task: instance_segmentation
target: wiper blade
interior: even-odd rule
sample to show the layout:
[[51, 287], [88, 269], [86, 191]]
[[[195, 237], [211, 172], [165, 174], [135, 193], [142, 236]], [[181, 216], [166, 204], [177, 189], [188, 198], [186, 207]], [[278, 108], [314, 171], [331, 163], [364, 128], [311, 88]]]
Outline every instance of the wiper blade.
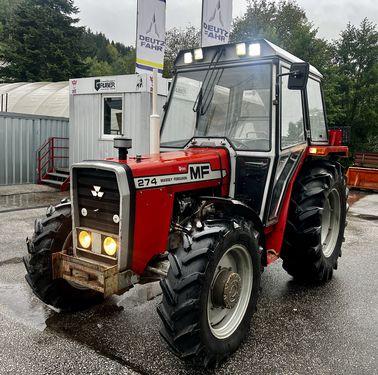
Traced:
[[[202, 116], [207, 111], [203, 111], [204, 107], [202, 104], [205, 97], [205, 105], [212, 89], [219, 80], [218, 76], [219, 72], [215, 69], [224, 51], [224, 47], [216, 52], [213, 57], [211, 61], [205, 76], [201, 89], [200, 89], [194, 104], [193, 107], [193, 111], [198, 113], [201, 108], [200, 112]], [[211, 102], [212, 95], [210, 99]]]
[[222, 76], [224, 69], [219, 69], [221, 70], [218, 70], [216, 75], [211, 85], [208, 85], [207, 90], [204, 95], [202, 99], [202, 102], [200, 114], [203, 115], [206, 113], [211, 103], [215, 91], [215, 87], [218, 83]]

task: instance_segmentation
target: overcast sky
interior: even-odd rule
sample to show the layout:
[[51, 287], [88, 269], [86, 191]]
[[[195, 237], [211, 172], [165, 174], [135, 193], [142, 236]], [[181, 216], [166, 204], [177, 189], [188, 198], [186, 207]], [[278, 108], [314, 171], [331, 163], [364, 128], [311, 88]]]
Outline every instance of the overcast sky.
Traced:
[[[137, 0], [75, 0], [75, 4], [80, 8], [80, 14], [81, 24], [90, 27], [93, 31], [102, 32], [110, 39], [128, 45], [135, 44], [136, 12]], [[297, 0], [298, 5], [305, 9], [308, 18], [319, 29], [318, 36], [328, 39], [337, 39], [340, 31], [344, 29], [349, 21], [353, 24], [359, 25], [363, 18], [368, 17], [371, 22], [378, 23], [378, 0]], [[189, 25], [200, 27], [201, 11], [201, 0], [167, 0], [167, 29], [174, 27], [185, 27]], [[242, 15], [246, 9], [246, 0], [233, 0], [233, 17]]]

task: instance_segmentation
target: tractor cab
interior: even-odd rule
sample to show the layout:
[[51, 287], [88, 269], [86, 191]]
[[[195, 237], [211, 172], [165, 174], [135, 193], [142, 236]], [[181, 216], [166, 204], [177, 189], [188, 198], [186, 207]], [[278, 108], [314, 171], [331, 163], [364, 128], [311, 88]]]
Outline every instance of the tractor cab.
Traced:
[[175, 65], [176, 73], [162, 126], [161, 147], [166, 151], [177, 148], [210, 147], [225, 147], [229, 149], [232, 164], [231, 173], [230, 196], [246, 203], [258, 213], [265, 224], [272, 223], [277, 219], [284, 190], [304, 151], [309, 144], [328, 144], [327, 130], [321, 85], [322, 76], [318, 70], [277, 46], [266, 40], [256, 40], [250, 43], [240, 43], [183, 51], [178, 55]]

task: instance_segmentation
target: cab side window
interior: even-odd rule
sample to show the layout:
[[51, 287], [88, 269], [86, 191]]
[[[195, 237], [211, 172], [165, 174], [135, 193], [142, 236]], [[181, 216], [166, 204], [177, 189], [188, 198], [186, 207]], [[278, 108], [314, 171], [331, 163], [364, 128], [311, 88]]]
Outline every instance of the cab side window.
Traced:
[[[282, 76], [281, 95], [281, 147], [282, 149], [301, 143], [305, 141], [304, 123], [302, 100], [302, 94], [300, 90], [288, 90], [288, 76]], [[288, 73], [289, 69], [283, 68], [281, 73]]]
[[307, 91], [308, 101], [309, 115], [311, 135], [311, 141], [317, 142], [322, 141], [327, 141], [327, 134], [324, 109], [321, 90], [320, 83], [310, 78], [307, 84]]

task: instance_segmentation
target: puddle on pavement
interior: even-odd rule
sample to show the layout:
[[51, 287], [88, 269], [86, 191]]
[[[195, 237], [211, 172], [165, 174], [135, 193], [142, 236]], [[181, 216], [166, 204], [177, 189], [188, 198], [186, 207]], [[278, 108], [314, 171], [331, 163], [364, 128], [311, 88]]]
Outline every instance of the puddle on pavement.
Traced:
[[32, 292], [26, 284], [12, 284], [0, 283], [0, 304], [6, 308], [5, 315], [11, 315], [12, 319], [42, 331], [47, 327], [52, 329], [56, 328], [59, 329], [59, 320], [64, 321], [64, 317], [84, 314], [88, 320], [87, 312], [95, 320], [100, 322], [105, 316], [108, 317], [114, 313], [141, 305], [155, 298], [161, 294], [160, 289], [156, 283], [144, 286], [138, 285], [134, 288], [121, 296], [114, 296], [106, 300], [101, 304], [80, 312], [65, 312], [60, 313], [45, 305], [34, 296]]
[[46, 306], [41, 302], [28, 290], [28, 286], [21, 284], [0, 284], [0, 304], [4, 306], [8, 311], [5, 312], [6, 315], [11, 315], [11, 318], [26, 325], [42, 331], [46, 328], [46, 320], [57, 313]]
[[[107, 299], [102, 303], [93, 306], [87, 309], [76, 312], [63, 312], [51, 315], [46, 321], [47, 326], [46, 331], [75, 341], [90, 347], [98, 353], [121, 364], [133, 369], [138, 373], [146, 373], [145, 366], [140, 360], [140, 350], [135, 350], [135, 345], [140, 345], [144, 346], [143, 339], [136, 339], [143, 336], [143, 329], [144, 325], [141, 321], [146, 314], [148, 317], [152, 310], [156, 317], [155, 309], [160, 297], [160, 293], [156, 290], [157, 294], [153, 297], [155, 292], [143, 285], [139, 285], [120, 296], [115, 295]], [[119, 340], [123, 340], [122, 345], [119, 344]]]
[[[65, 311], [58, 313], [51, 314], [46, 321], [47, 328], [72, 337], [78, 335], [83, 339], [84, 332], [82, 330], [82, 326], [93, 326], [94, 329], [100, 329], [112, 319], [122, 312], [140, 308], [148, 302], [158, 298], [161, 294], [161, 290], [158, 282], [136, 286], [120, 296], [114, 295], [102, 302], [87, 309], [75, 312]], [[96, 343], [90, 343], [95, 346], [96, 350], [100, 350], [102, 345], [96, 346]], [[70, 318], [74, 316], [74, 320]]]
[[0, 196], [0, 212], [6, 212], [19, 209], [27, 209], [37, 207], [42, 207], [47, 206], [51, 204], [56, 204], [60, 202], [60, 200], [70, 195], [68, 192], [63, 192], [57, 191], [55, 192], [31, 193], [10, 195], [6, 196]]

